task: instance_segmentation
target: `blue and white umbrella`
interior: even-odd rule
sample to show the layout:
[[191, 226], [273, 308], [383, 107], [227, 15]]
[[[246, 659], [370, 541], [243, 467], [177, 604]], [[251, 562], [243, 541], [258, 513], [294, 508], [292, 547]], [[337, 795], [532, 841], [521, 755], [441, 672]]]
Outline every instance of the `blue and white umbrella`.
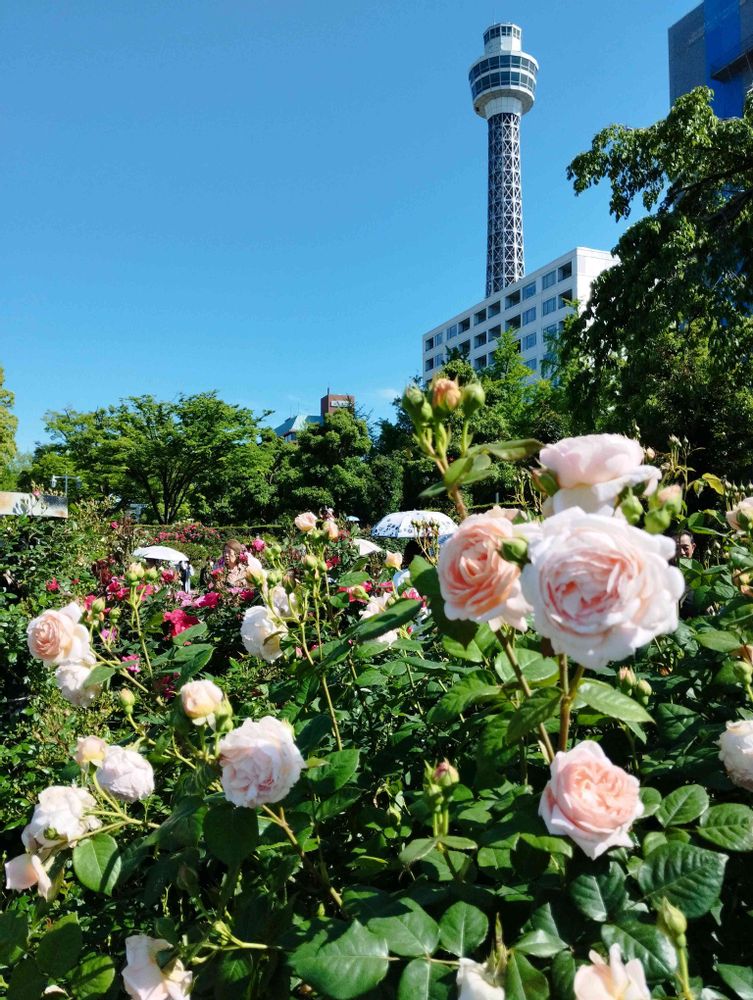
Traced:
[[372, 537], [415, 538], [422, 530], [431, 529], [437, 530], [440, 536], [450, 535], [457, 530], [457, 526], [448, 515], [440, 512], [423, 510], [413, 510], [391, 513], [382, 518], [372, 529], [371, 533]]

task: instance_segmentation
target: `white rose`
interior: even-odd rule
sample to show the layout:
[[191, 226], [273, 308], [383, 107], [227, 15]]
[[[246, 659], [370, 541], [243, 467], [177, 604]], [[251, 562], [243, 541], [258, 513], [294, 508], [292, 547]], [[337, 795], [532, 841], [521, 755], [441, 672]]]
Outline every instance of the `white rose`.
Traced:
[[291, 726], [267, 715], [259, 721], [246, 720], [219, 742], [219, 757], [222, 770], [222, 785], [227, 799], [234, 805], [253, 808], [266, 803], [274, 803], [284, 798], [297, 781], [304, 766], [304, 761], [294, 741]]
[[185, 968], [178, 958], [161, 969], [156, 957], [161, 951], [170, 950], [172, 946], [165, 939], [156, 939], [146, 935], [133, 935], [126, 938], [126, 955], [127, 963], [122, 972], [124, 987], [127, 994], [133, 1000], [189, 1000], [193, 974]]
[[78, 737], [76, 750], [74, 758], [81, 768], [90, 763], [101, 764], [108, 746], [105, 740], [95, 736]]
[[[391, 594], [387, 593], [380, 596], [372, 596], [369, 600], [360, 614], [360, 618], [364, 620], [383, 612], [391, 601]], [[372, 641], [390, 646], [399, 639], [399, 634], [398, 630], [389, 630]]]
[[340, 530], [336, 522], [331, 519], [325, 519], [323, 522], [322, 529], [329, 541], [333, 542], [337, 541], [340, 536]]
[[596, 951], [591, 951], [589, 956], [593, 964], [581, 966], [575, 974], [573, 987], [576, 1000], [651, 1000], [651, 995], [647, 985], [644, 969], [640, 961], [635, 958], [623, 964], [619, 945], [613, 944], [609, 951], [609, 965]]
[[742, 514], [749, 522], [753, 521], [753, 497], [746, 497], [735, 505], [731, 510], [727, 511], [725, 516], [731, 528], [735, 530], [741, 530], [741, 526], [738, 515]]
[[721, 736], [718, 742], [720, 749], [719, 757], [722, 761], [731, 781], [740, 787], [753, 791], [753, 719], [726, 723], [726, 730]]
[[[76, 707], [89, 707], [101, 693], [102, 689], [101, 684], [86, 685], [91, 672], [91, 666], [84, 662], [67, 662], [60, 665], [55, 672], [55, 680], [63, 698]], [[94, 662], [93, 656], [90, 662]]]
[[294, 617], [297, 612], [298, 606], [297, 601], [294, 594], [288, 594], [283, 585], [277, 585], [269, 592], [269, 601], [274, 612], [281, 619]]
[[638, 442], [617, 434], [594, 434], [564, 439], [541, 450], [539, 460], [544, 467], [554, 474], [560, 488], [545, 504], [545, 514], [555, 514], [576, 506], [588, 513], [612, 515], [619, 492], [627, 487], [644, 484], [646, 496], [654, 492], [661, 477], [660, 470], [643, 464], [644, 450]]
[[248, 554], [246, 556], [246, 565], [245, 576], [253, 581], [260, 586], [265, 582], [267, 576], [267, 572], [264, 568], [260, 560], [255, 556]]
[[5, 863], [6, 883], [6, 890], [22, 891], [36, 885], [39, 895], [48, 902], [54, 893], [52, 883], [41, 859], [34, 854], [23, 854]]
[[315, 514], [311, 512], [305, 512], [300, 514], [294, 519], [294, 523], [298, 530], [302, 532], [307, 533], [315, 528], [317, 519]]
[[91, 655], [89, 633], [85, 626], [78, 623], [83, 610], [73, 602], [58, 610], [49, 609], [30, 622], [27, 628], [27, 643], [32, 656], [43, 661], [47, 666], [60, 664], [65, 661], [81, 661]]
[[224, 692], [214, 683], [207, 679], [188, 682], [182, 686], [179, 693], [184, 713], [197, 725], [208, 723], [213, 726], [216, 713], [222, 705], [224, 700]]
[[151, 764], [141, 754], [136, 751], [117, 746], [109, 746], [97, 774], [97, 781], [99, 786], [116, 798], [128, 802], [133, 802], [144, 799], [154, 792], [154, 774]]
[[269, 662], [273, 662], [283, 655], [280, 646], [281, 636], [287, 632], [286, 626], [282, 623], [276, 623], [272, 621], [267, 610], [262, 607], [254, 607], [245, 612], [240, 631], [243, 644], [248, 652]]
[[460, 958], [457, 975], [458, 1000], [505, 1000], [505, 990], [500, 986], [495, 984], [494, 976], [487, 967], [466, 958]]
[[538, 531], [531, 534], [528, 549], [529, 562], [521, 574], [522, 592], [533, 609], [536, 630], [551, 641], [554, 652], [568, 654], [577, 664], [602, 672], [610, 662], [622, 660], [657, 636], [673, 632], [678, 626], [678, 602], [685, 590], [681, 570], [668, 564], [675, 554], [675, 546], [671, 539], [645, 532], [629, 525], [622, 519], [591, 514], [572, 508], [542, 522]]
[[38, 803], [35, 807], [31, 820], [22, 833], [22, 840], [26, 849], [32, 852], [48, 854], [51, 849], [64, 844], [73, 846], [82, 835], [99, 827], [102, 823], [90, 813], [96, 808], [97, 802], [90, 793], [83, 788], [64, 786], [50, 786], [40, 793]]
[[386, 568], [397, 570], [401, 570], [403, 559], [401, 552], [391, 551], [386, 554], [384, 562]]

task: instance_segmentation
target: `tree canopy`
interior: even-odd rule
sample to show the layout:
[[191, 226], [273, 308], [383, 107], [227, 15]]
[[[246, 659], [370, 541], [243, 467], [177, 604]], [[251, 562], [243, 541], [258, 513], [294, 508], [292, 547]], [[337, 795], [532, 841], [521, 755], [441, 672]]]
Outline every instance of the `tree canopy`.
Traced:
[[0, 366], [0, 476], [4, 477], [6, 471], [16, 452], [15, 437], [18, 421], [12, 410], [15, 400], [14, 393], [4, 387], [4, 371]]

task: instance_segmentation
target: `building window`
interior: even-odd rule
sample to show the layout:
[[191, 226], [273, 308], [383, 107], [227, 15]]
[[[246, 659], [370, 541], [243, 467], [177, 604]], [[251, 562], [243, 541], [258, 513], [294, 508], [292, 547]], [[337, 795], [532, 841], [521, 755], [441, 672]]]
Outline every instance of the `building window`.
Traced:
[[568, 290], [560, 294], [558, 298], [558, 308], [562, 309], [567, 307], [569, 303], [572, 299], [572, 289], [568, 289]]
[[443, 332], [438, 332], [434, 337], [434, 341], [435, 347], [441, 345], [443, 341], [444, 337]]
[[486, 310], [482, 309], [475, 313], [473, 317], [473, 326], [478, 325], [486, 320]]
[[480, 370], [486, 367], [486, 355], [481, 356], [476, 358], [473, 363], [475, 369]]
[[491, 318], [498, 315], [500, 313], [501, 305], [500, 301], [490, 304], [488, 308], [488, 317]]
[[556, 297], [552, 297], [543, 301], [542, 308], [542, 314], [547, 315], [553, 313], [557, 308], [557, 301]]
[[474, 348], [478, 348], [485, 345], [487, 342], [487, 334], [484, 332], [479, 334], [474, 337]]
[[460, 321], [458, 325], [458, 332], [461, 333], [467, 332], [470, 328], [470, 319], [469, 317]]
[[537, 282], [533, 281], [522, 288], [522, 296], [523, 300], [533, 297], [536, 293], [536, 283]]
[[528, 350], [535, 346], [537, 342], [537, 335], [535, 332], [525, 336], [523, 339], [523, 349]]
[[435, 338], [431, 337], [426, 339], [425, 344], [425, 351], [433, 350], [434, 344], [434, 339]]
[[537, 360], [534, 356], [533, 358], [524, 359], [524, 363], [527, 367], [533, 371], [536, 371], [538, 366]]
[[532, 307], [524, 311], [522, 315], [522, 325], [525, 325], [536, 320], [536, 308]]
[[453, 324], [447, 328], [446, 332], [447, 340], [453, 339], [457, 335], [458, 331], [457, 324]]
[[496, 339], [500, 337], [501, 331], [501, 325], [497, 325], [488, 329], [488, 336], [489, 340]]
[[557, 274], [556, 270], [552, 270], [546, 274], [542, 278], [542, 288], [546, 289], [552, 286], [556, 283], [557, 278]]
[[467, 357], [470, 352], [470, 341], [465, 341], [459, 345], [458, 349], [463, 357]]
[[505, 329], [506, 331], [519, 329], [521, 325], [521, 319], [520, 314], [516, 316], [512, 317], [505, 322]]
[[558, 271], [557, 280], [561, 281], [571, 277], [572, 275], [572, 262], [569, 262], [559, 267]]
[[505, 308], [507, 309], [511, 308], [520, 303], [520, 290], [516, 290], [510, 294], [505, 297]]
[[425, 364], [425, 371], [428, 372], [432, 370], [434, 366], [434, 362], [432, 358], [427, 358]]

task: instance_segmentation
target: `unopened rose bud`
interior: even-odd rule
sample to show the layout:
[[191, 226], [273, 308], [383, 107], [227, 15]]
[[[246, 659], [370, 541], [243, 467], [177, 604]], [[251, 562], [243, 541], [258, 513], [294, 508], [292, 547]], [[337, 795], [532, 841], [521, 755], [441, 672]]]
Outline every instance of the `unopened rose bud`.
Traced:
[[646, 531], [652, 534], [660, 534], [664, 532], [669, 528], [671, 521], [671, 512], [665, 508], [654, 510], [648, 512], [645, 519], [644, 526]]
[[737, 679], [744, 684], [749, 684], [753, 679], [753, 665], [745, 660], [737, 660], [734, 665], [734, 671]]
[[630, 492], [620, 504], [620, 510], [628, 523], [633, 525], [637, 523], [643, 514], [643, 508], [639, 499]]
[[90, 609], [92, 614], [96, 615], [100, 614], [105, 611], [106, 603], [103, 598], [98, 598], [93, 601]]
[[737, 649], [736, 649], [732, 655], [748, 663], [753, 667], [753, 645], [747, 644], [741, 646]]
[[446, 760], [446, 759], [436, 766], [432, 774], [432, 781], [436, 784], [443, 788], [449, 788], [455, 785], [459, 782], [459, 774], [456, 768]]
[[518, 537], [506, 539], [501, 543], [500, 550], [503, 557], [506, 561], [520, 565], [524, 564], [527, 560], [528, 550], [528, 542], [524, 538]]
[[687, 919], [681, 910], [670, 903], [666, 897], [662, 897], [661, 901], [658, 907], [659, 926], [670, 938], [678, 944], [680, 944], [686, 933], [687, 927]]
[[650, 447], [645, 449], [645, 458], [649, 461], [653, 461], [656, 457], [656, 453], [654, 449]]
[[463, 387], [462, 394], [462, 405], [464, 414], [467, 418], [471, 416], [485, 404], [485, 391], [479, 382], [472, 382]]
[[323, 522], [322, 531], [325, 537], [331, 542], [336, 542], [340, 535], [339, 528], [334, 520], [328, 519]]
[[661, 488], [657, 493], [656, 498], [659, 504], [674, 514], [678, 514], [681, 512], [683, 496], [681, 488], [677, 483]]
[[444, 378], [440, 378], [434, 382], [432, 390], [432, 406], [435, 412], [440, 415], [446, 415], [457, 409], [461, 402], [462, 396], [462, 390], [455, 380]]
[[386, 568], [397, 570], [401, 569], [403, 560], [402, 554], [398, 552], [388, 552], [385, 558], [384, 563]]
[[308, 552], [303, 560], [304, 567], [309, 570], [316, 570], [319, 564], [319, 559], [314, 555]]
[[532, 470], [531, 475], [532, 481], [534, 486], [538, 491], [546, 496], [553, 496], [559, 489], [559, 485], [557, 480], [553, 473], [549, 470], [541, 468]]
[[131, 690], [127, 688], [121, 688], [118, 696], [124, 711], [126, 715], [131, 715], [136, 701], [135, 696]]
[[635, 686], [634, 691], [639, 701], [646, 705], [651, 697], [653, 690], [650, 684], [646, 679], [640, 679]]
[[109, 616], [112, 622], [116, 621], [120, 618], [122, 613], [120, 608], [114, 607], [109, 610]]
[[151, 567], [146, 571], [144, 575], [145, 579], [151, 582], [156, 582], [159, 577], [159, 573], [155, 567]]
[[630, 693], [636, 685], [637, 681], [636, 675], [632, 669], [628, 667], [621, 667], [618, 672], [618, 680], [620, 689], [625, 693]]
[[139, 582], [144, 576], [144, 569], [143, 565], [137, 562], [133, 562], [129, 566], [124, 575], [125, 581], [130, 584], [133, 585]]
[[433, 415], [431, 406], [420, 388], [417, 385], [413, 384], [407, 387], [402, 398], [402, 404], [403, 408], [417, 428], [424, 425], [430, 421]]

